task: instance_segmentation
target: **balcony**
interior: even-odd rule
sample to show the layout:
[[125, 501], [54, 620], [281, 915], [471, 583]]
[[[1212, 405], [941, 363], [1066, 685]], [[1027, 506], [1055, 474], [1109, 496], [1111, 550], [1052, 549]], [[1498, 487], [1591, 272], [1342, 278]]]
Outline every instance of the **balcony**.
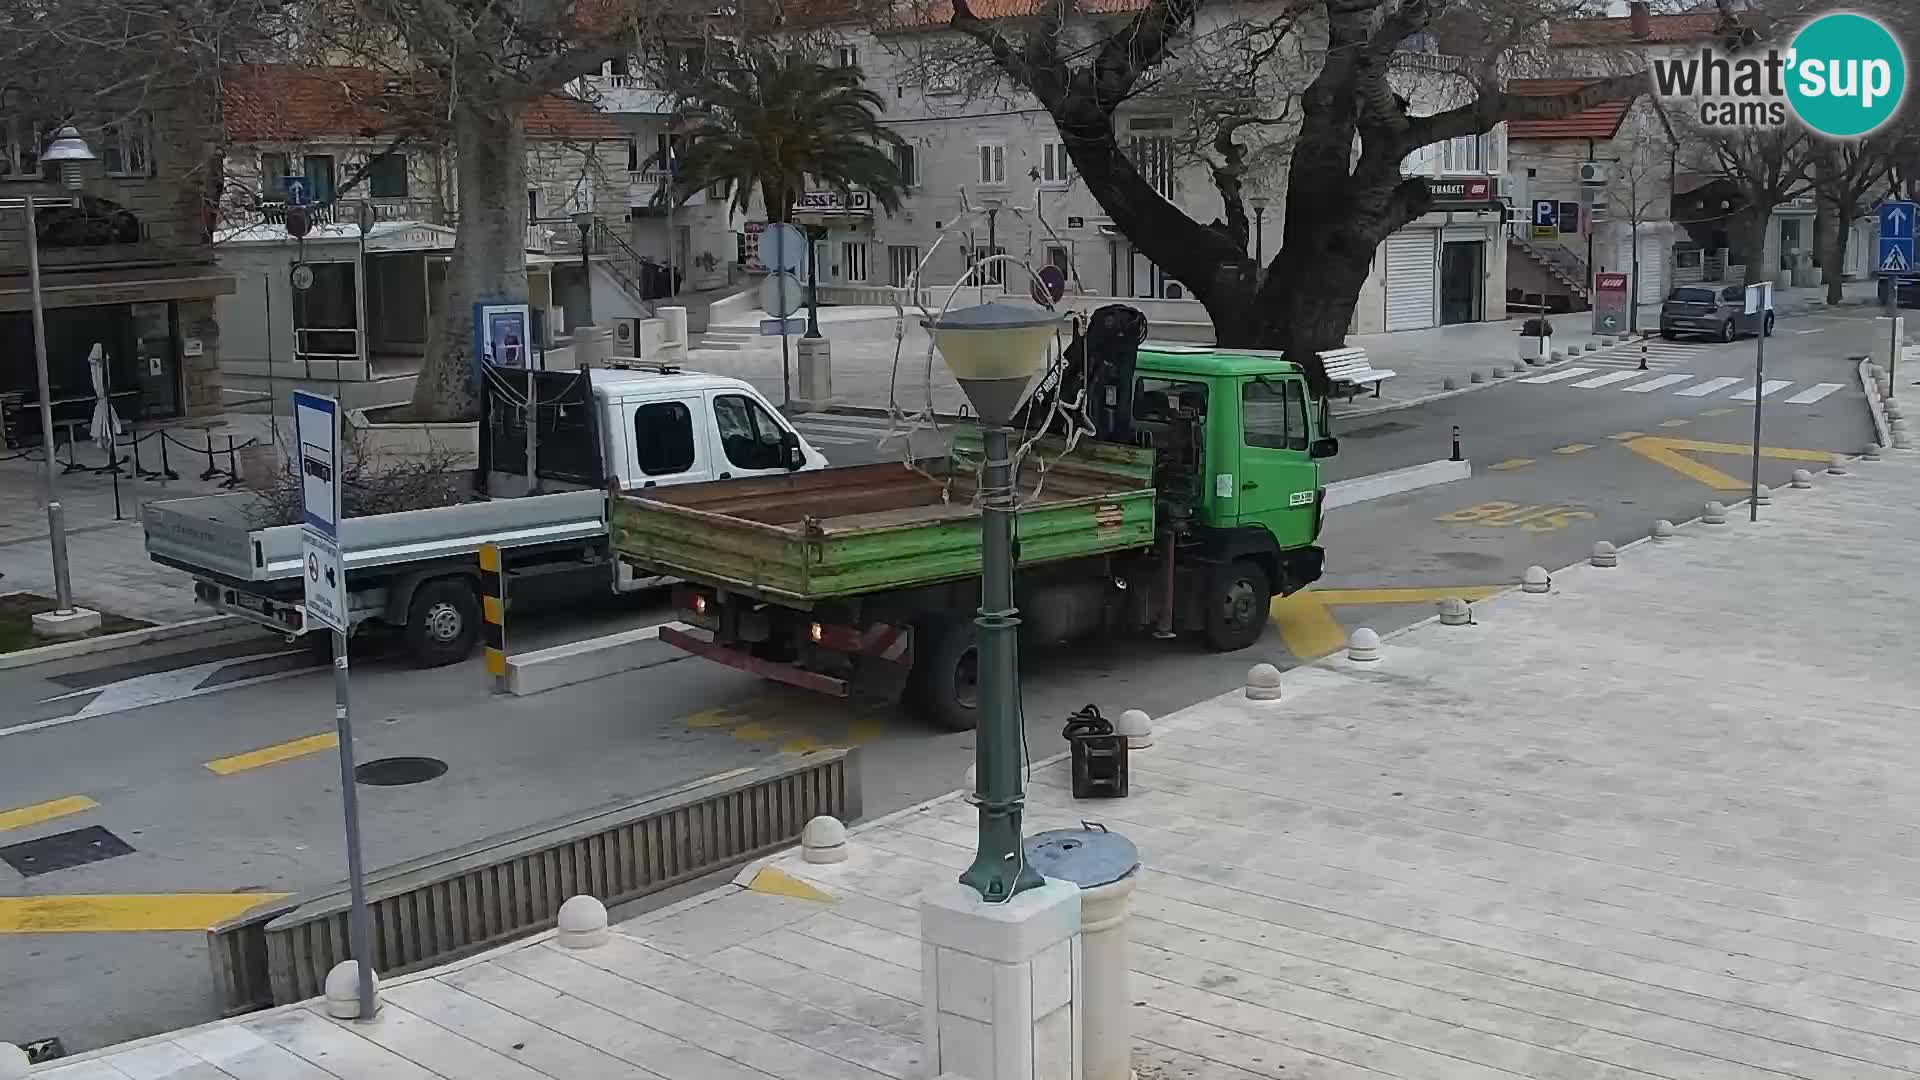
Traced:
[[673, 112], [673, 95], [648, 84], [643, 77], [632, 75], [596, 75], [582, 79], [586, 98], [603, 110], [612, 113], [666, 116]]
[[[435, 200], [412, 198], [376, 198], [365, 202], [372, 207], [375, 222], [415, 221], [437, 224], [448, 224], [447, 218]], [[339, 201], [308, 207], [310, 221], [315, 225], [357, 222], [361, 200], [350, 194]], [[267, 201], [263, 200], [258, 209], [262, 221], [275, 224], [284, 224], [288, 207], [284, 201]]]
[[[666, 171], [659, 169], [629, 171], [629, 182], [627, 204], [630, 209], [653, 212], [664, 212], [664, 202], [656, 203], [656, 198], [661, 197], [666, 181]], [[681, 204], [681, 208], [701, 207], [707, 204], [707, 192], [703, 189], [693, 193]]]

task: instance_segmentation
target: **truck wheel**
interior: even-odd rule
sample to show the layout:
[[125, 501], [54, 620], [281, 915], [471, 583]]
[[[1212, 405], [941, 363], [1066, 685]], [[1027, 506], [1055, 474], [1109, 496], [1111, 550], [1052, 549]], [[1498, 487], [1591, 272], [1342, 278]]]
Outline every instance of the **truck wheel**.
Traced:
[[916, 624], [914, 640], [915, 660], [909, 683], [909, 702], [915, 713], [948, 732], [974, 731], [978, 723], [979, 668], [976, 627], [970, 617]]
[[471, 585], [461, 578], [442, 578], [422, 585], [412, 597], [405, 633], [406, 642], [414, 665], [423, 668], [444, 666], [462, 661], [470, 655], [478, 639], [480, 628], [480, 612], [477, 597]]
[[1216, 651], [1235, 651], [1252, 645], [1264, 632], [1271, 602], [1271, 588], [1266, 572], [1253, 560], [1240, 559], [1217, 568], [1212, 575], [1207, 598], [1205, 634], [1208, 645]]

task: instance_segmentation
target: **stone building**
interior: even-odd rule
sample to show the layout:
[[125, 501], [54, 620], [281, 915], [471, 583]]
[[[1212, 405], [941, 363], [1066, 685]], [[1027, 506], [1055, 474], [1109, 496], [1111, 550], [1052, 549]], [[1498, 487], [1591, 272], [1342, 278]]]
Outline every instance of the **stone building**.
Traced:
[[[39, 426], [31, 411], [38, 400], [22, 197], [68, 200], [68, 205], [39, 205], [37, 237], [43, 274], [49, 379], [57, 423], [91, 417], [94, 397], [87, 357], [95, 345], [102, 346], [112, 402], [124, 420], [207, 415], [221, 410], [217, 365], [221, 349], [214, 298], [233, 292], [233, 278], [216, 267], [211, 241], [210, 178], [217, 161], [218, 125], [210, 102], [183, 94], [135, 112], [104, 106], [98, 115], [38, 119], [23, 111], [0, 116], [0, 423], [7, 446], [39, 440]], [[39, 160], [61, 122], [74, 124], [99, 160], [78, 166], [78, 188]]]

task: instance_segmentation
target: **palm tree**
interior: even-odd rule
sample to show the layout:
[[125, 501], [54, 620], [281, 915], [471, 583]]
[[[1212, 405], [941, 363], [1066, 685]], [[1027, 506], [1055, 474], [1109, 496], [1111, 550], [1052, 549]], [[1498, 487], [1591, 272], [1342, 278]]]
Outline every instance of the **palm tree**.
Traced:
[[744, 212], [757, 188], [770, 221], [789, 222], [796, 198], [812, 183], [837, 189], [863, 188], [890, 213], [898, 209], [906, 186], [891, 151], [905, 141], [878, 121], [884, 99], [864, 85], [860, 68], [828, 65], [807, 54], [762, 47], [710, 63], [694, 83], [680, 93], [680, 114], [689, 124], [687, 149], [679, 152], [677, 192], [683, 197], [703, 187], [723, 187], [735, 208]]

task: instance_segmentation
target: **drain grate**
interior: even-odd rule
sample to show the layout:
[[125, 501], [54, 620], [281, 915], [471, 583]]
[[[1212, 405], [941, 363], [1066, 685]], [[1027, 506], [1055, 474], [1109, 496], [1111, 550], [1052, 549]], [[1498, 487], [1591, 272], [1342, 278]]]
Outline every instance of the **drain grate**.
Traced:
[[0, 859], [26, 878], [101, 861], [132, 853], [136, 850], [115, 835], [101, 826], [92, 826], [0, 848]]
[[64, 1046], [59, 1036], [25, 1041], [18, 1044], [21, 1050], [25, 1052], [28, 1065], [43, 1064], [67, 1056]]
[[447, 772], [449, 766], [441, 759], [419, 756], [401, 756], [370, 761], [355, 767], [355, 778], [358, 783], [371, 786], [403, 786], [417, 784], [436, 779]]

